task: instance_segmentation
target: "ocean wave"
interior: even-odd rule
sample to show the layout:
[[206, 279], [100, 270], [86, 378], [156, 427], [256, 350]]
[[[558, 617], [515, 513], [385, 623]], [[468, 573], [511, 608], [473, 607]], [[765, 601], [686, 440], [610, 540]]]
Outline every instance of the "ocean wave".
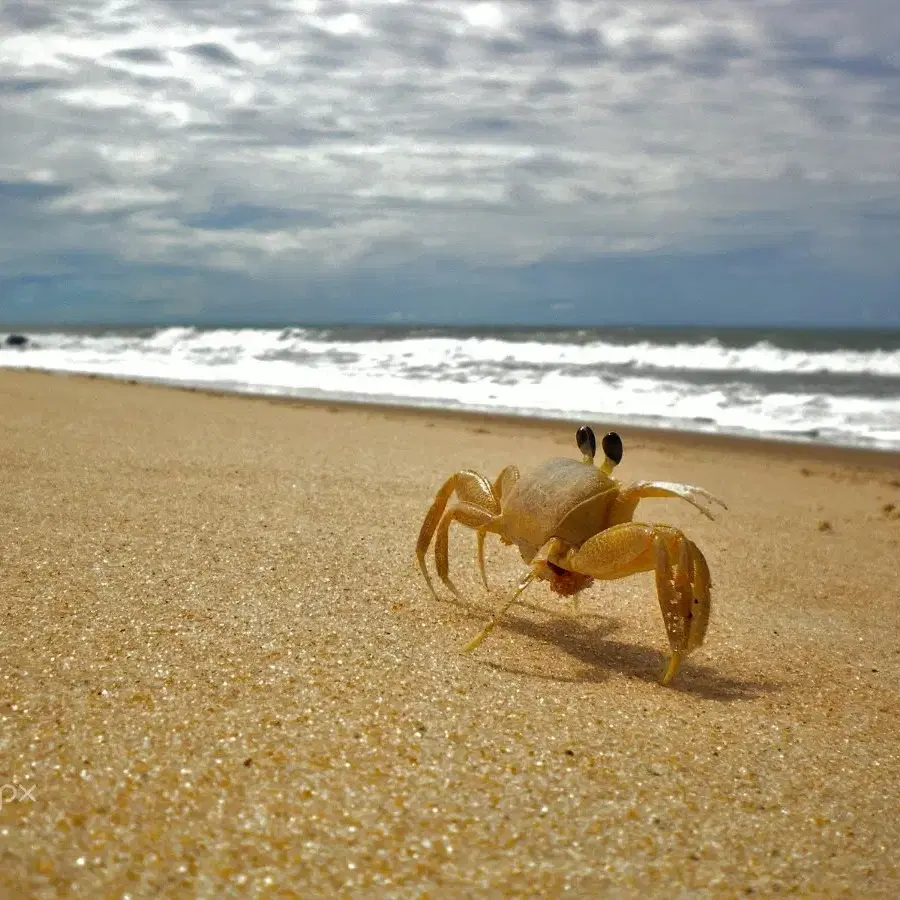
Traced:
[[0, 364], [207, 386], [243, 392], [313, 396], [514, 413], [519, 415], [584, 419], [801, 439], [900, 449], [900, 348], [787, 349], [767, 340], [737, 348], [715, 338], [660, 343], [635, 335], [632, 342], [577, 339], [577, 343], [515, 339], [489, 335], [372, 335], [364, 330], [323, 332], [304, 328], [258, 329], [212, 329], [175, 327], [146, 331], [89, 333], [59, 332], [36, 334], [27, 351], [3, 351]]
[[412, 337], [396, 339], [324, 339], [312, 329], [204, 329], [185, 327], [159, 329], [149, 335], [108, 334], [102, 335], [51, 333], [39, 337], [40, 348], [82, 352], [165, 354], [182, 360], [216, 358], [226, 363], [248, 358], [298, 359], [311, 363], [340, 354], [354, 362], [397, 368], [430, 363], [448, 367], [487, 363], [529, 367], [564, 366], [591, 368], [611, 367], [638, 372], [653, 371], [752, 374], [829, 374], [900, 378], [900, 349], [845, 349], [824, 351], [789, 349], [764, 340], [746, 347], [732, 347], [714, 338], [700, 342], [656, 343], [642, 339], [629, 343], [598, 341], [578, 344], [548, 341], [512, 341], [488, 337]]

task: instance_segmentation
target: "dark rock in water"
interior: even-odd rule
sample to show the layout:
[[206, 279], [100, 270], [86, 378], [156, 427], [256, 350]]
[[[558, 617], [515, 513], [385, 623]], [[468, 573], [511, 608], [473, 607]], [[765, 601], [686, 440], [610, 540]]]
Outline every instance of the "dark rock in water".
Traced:
[[19, 334], [9, 334], [4, 341], [5, 345], [11, 347], [24, 347], [30, 342], [27, 336]]

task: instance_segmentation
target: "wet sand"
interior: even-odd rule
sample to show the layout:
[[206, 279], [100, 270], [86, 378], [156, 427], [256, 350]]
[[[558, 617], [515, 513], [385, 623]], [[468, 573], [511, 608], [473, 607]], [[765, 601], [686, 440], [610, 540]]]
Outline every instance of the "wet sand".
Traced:
[[723, 498], [730, 508], [711, 523], [682, 501], [646, 500], [637, 518], [681, 526], [707, 555], [715, 583], [708, 639], [667, 688], [656, 682], [667, 646], [651, 574], [593, 586], [581, 596], [579, 613], [538, 584], [475, 653], [460, 652], [524, 568], [513, 550], [489, 539], [490, 595], [476, 579], [473, 535], [462, 527], [451, 534], [452, 572], [466, 599], [431, 598], [414, 563], [414, 540], [434, 492], [449, 473], [466, 466], [494, 475], [509, 461], [525, 468], [551, 455], [575, 456], [574, 423], [519, 423], [508, 419], [276, 401], [28, 372], [0, 371], [0, 795], [0, 897], [248, 896], [724, 896], [785, 893], [882, 897], [900, 896], [900, 456], [622, 430], [626, 454], [617, 476], [697, 483]]

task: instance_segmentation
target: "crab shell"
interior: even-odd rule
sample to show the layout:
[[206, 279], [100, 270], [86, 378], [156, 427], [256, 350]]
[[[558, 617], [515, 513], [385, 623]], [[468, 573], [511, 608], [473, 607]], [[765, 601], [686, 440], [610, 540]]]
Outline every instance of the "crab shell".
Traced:
[[584, 541], [608, 527], [612, 507], [618, 496], [618, 482], [597, 467], [569, 458], [554, 458], [546, 461], [520, 478], [502, 502], [502, 511], [498, 529], [506, 539], [517, 546], [524, 561], [530, 564], [541, 549], [554, 537], [569, 545], [580, 546]]

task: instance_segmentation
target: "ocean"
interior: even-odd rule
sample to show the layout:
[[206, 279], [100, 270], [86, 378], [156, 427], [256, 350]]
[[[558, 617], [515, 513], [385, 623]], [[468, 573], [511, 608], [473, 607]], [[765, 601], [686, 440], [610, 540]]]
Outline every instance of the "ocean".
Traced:
[[593, 423], [597, 428], [629, 425], [900, 451], [900, 331], [780, 330], [661, 328], [454, 328], [342, 326], [338, 327], [187, 327], [30, 330], [25, 348], [0, 346], [0, 366], [105, 375], [246, 393], [490, 412]]

